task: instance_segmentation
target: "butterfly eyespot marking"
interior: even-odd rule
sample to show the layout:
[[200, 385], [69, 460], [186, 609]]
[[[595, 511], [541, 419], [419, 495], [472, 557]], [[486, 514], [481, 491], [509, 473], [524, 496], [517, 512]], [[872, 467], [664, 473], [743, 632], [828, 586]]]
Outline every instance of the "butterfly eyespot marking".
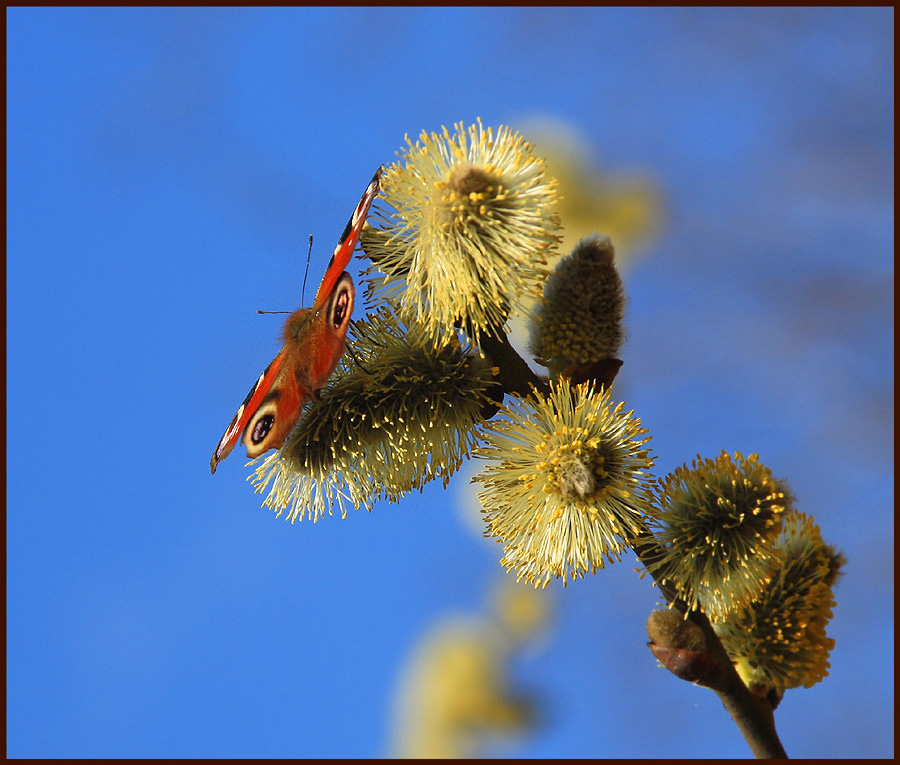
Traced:
[[345, 330], [349, 322], [353, 307], [355, 291], [351, 277], [345, 272], [341, 276], [334, 290], [328, 309], [329, 325], [336, 331]]
[[267, 414], [257, 420], [255, 424], [251, 435], [251, 439], [254, 444], [259, 444], [264, 440], [274, 425], [275, 419], [274, 414]]
[[342, 325], [349, 314], [351, 299], [347, 291], [340, 291], [336, 297], [334, 310], [332, 320], [332, 325], [337, 329]]
[[246, 426], [242, 440], [247, 450], [248, 457], [253, 458], [272, 448], [277, 439], [276, 449], [283, 439], [283, 432], [279, 441], [279, 432], [287, 421], [279, 408], [282, 390], [272, 390], [266, 396]]

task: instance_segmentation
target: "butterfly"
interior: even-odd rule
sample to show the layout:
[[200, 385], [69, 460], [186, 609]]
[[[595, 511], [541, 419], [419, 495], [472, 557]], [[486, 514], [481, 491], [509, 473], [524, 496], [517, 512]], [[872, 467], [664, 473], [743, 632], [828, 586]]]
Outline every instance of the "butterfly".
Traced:
[[254, 458], [271, 449], [280, 447], [299, 420], [303, 406], [316, 397], [334, 370], [345, 349], [345, 340], [354, 303], [355, 290], [351, 276], [344, 271], [357, 244], [370, 207], [378, 192], [383, 168], [379, 167], [359, 202], [337, 244], [311, 307], [294, 312], [286, 321], [283, 334], [284, 347], [263, 372], [241, 405], [216, 447], [210, 462], [211, 472], [215, 473], [218, 464], [227, 457], [241, 437], [249, 458]]

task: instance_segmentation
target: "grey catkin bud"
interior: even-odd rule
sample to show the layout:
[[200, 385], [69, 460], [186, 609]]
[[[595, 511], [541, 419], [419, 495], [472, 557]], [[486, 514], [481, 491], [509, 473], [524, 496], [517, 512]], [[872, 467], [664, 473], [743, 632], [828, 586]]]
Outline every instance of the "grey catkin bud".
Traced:
[[572, 253], [561, 260], [545, 285], [543, 299], [533, 317], [531, 347], [534, 354], [555, 373], [568, 371], [575, 367], [615, 357], [623, 343], [624, 290], [614, 263], [615, 250], [610, 237], [595, 234], [581, 240]]

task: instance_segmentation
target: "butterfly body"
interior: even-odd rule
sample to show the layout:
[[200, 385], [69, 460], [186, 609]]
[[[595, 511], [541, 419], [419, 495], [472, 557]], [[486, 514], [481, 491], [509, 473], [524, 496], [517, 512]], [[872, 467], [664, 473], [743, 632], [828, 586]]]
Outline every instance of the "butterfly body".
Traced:
[[246, 447], [248, 457], [253, 458], [271, 449], [280, 447], [299, 420], [304, 405], [318, 396], [318, 392], [326, 383], [342, 356], [354, 302], [355, 290], [351, 277], [344, 270], [357, 243], [370, 206], [378, 192], [381, 172], [379, 168], [357, 206], [336, 246], [311, 308], [299, 309], [287, 319], [283, 332], [284, 347], [261, 375], [240, 407], [217, 445], [210, 462], [211, 472], [215, 473], [218, 463], [225, 459], [240, 439]]

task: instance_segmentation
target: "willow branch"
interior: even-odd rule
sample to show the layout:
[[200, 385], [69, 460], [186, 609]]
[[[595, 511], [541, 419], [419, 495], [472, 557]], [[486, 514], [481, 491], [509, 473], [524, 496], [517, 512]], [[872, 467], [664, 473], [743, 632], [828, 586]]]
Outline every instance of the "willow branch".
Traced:
[[[687, 618], [701, 630], [710, 663], [708, 667], [695, 682], [714, 691], [729, 713], [750, 747], [754, 757], [761, 759], [787, 759], [787, 755], [779, 739], [774, 721], [774, 710], [768, 700], [753, 695], [741, 679], [719, 638], [706, 615], [696, 610], [691, 611], [685, 602], [675, 594], [674, 588], [650, 572], [667, 603], [681, 614], [687, 614]], [[632, 546], [639, 560], [646, 565], [665, 554], [649, 530], [645, 530], [638, 538], [632, 541]]]
[[[774, 722], [774, 710], [768, 700], [753, 695], [741, 679], [719, 638], [706, 615], [698, 611], [690, 611], [686, 603], [678, 597], [673, 587], [651, 572], [662, 595], [671, 606], [697, 626], [703, 635], [706, 653], [703, 673], [692, 681], [714, 691], [731, 716], [756, 758], [764, 759], [786, 759], [787, 755], [779, 739]], [[496, 335], [481, 336], [481, 348], [497, 368], [496, 374], [501, 392], [525, 396], [536, 390], [545, 394], [550, 393], [547, 381], [534, 373], [510, 343], [506, 334], [501, 332]], [[604, 387], [610, 386], [622, 362], [614, 359], [606, 359], [571, 371], [571, 377], [578, 382], [592, 379]], [[645, 565], [664, 556], [664, 552], [649, 529], [645, 529], [638, 537], [632, 540], [632, 546], [639, 560]], [[494, 415], [500, 406], [489, 405], [483, 413], [486, 418]]]

